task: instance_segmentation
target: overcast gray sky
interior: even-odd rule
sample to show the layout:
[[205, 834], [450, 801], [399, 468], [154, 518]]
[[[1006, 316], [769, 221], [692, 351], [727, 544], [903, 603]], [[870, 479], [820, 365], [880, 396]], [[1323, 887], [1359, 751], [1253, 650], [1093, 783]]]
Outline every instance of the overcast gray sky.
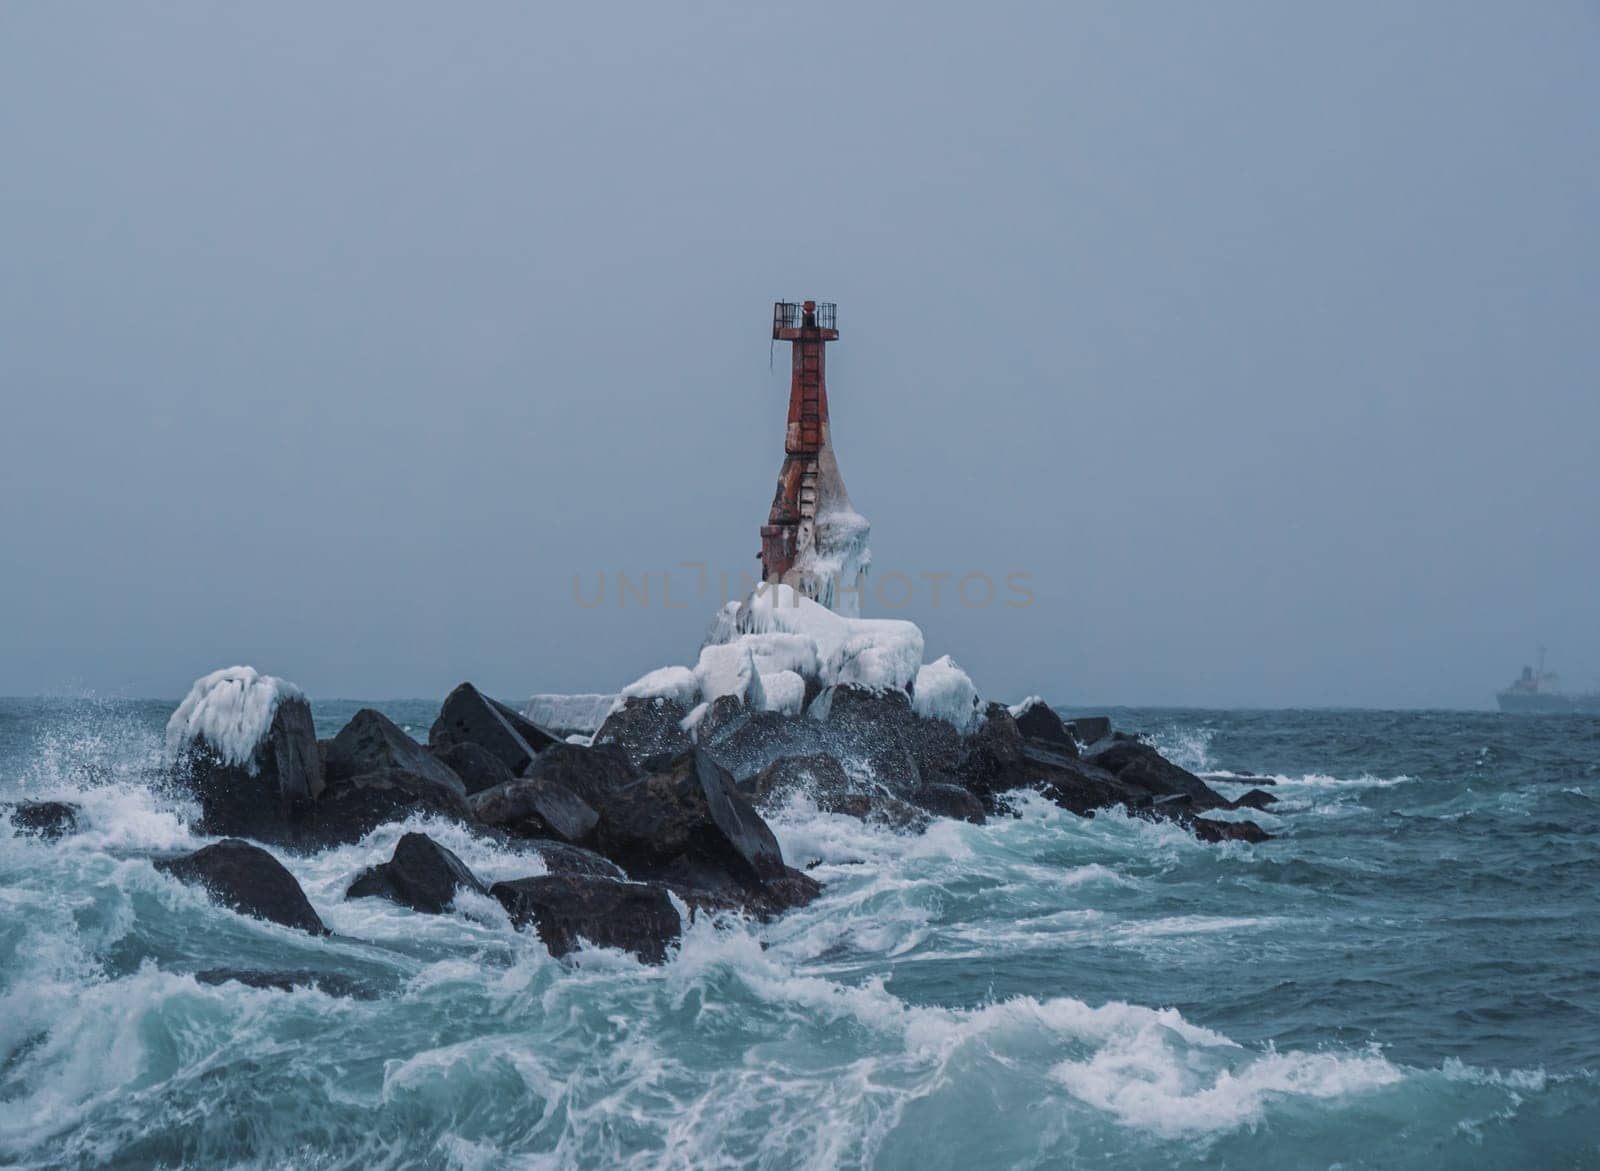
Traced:
[[[1600, 9], [1588, 3], [835, 4], [13, 3], [0, 11], [0, 694], [76, 690], [177, 697], [204, 670], [245, 661], [326, 697], [433, 696], [466, 677], [500, 694], [614, 688], [653, 666], [692, 659], [713, 605], [682, 560], [750, 570], [781, 457], [786, 355], [769, 371], [769, 307], [776, 297], [837, 300], [843, 337], [829, 354], [835, 445], [856, 505], [873, 521], [877, 569], [917, 580], [910, 616], [993, 697], [1040, 692], [1062, 703], [1483, 706], [1544, 641], [1571, 686], [1600, 678], [1600, 475]], [[1032, 608], [933, 606], [925, 572], [1031, 573]], [[652, 606], [578, 606], [573, 575], [653, 575]], [[660, 606], [660, 575], [671, 570], [684, 610]]]

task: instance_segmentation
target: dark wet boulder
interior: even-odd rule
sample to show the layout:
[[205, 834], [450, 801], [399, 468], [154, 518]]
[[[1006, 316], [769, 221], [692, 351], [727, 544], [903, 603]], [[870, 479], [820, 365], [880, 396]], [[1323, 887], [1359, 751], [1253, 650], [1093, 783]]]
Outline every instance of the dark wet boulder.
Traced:
[[299, 969], [282, 970], [260, 969], [216, 968], [196, 972], [195, 977], [198, 983], [214, 986], [232, 982], [259, 989], [290, 991], [301, 988], [314, 988], [329, 996], [360, 999], [375, 999], [379, 992], [366, 982], [343, 974]]
[[499, 758], [477, 744], [461, 740], [429, 750], [436, 759], [452, 771], [459, 779], [465, 792], [469, 795], [480, 792], [513, 779], [515, 775]]
[[357, 841], [381, 824], [419, 813], [466, 821], [473, 817], [463, 785], [455, 773], [385, 716], [372, 709], [362, 709], [323, 750], [327, 771], [326, 788], [316, 803], [298, 809], [294, 839], [299, 845], [315, 847]]
[[694, 739], [702, 743], [709, 742], [730, 731], [739, 723], [747, 718], [757, 709], [752, 709], [743, 697], [729, 694], [717, 697], [709, 703], [694, 729]]
[[778, 807], [799, 793], [818, 801], [852, 793], [855, 787], [839, 761], [827, 753], [813, 753], [804, 755], [786, 756], [774, 761], [754, 776], [737, 783], [738, 790], [759, 806]]
[[691, 738], [681, 725], [689, 712], [675, 700], [662, 697], [649, 698], [628, 697], [618, 709], [609, 715], [594, 736], [592, 744], [596, 747], [609, 744], [619, 746], [636, 766], [652, 758], [664, 753], [677, 754], [691, 747]]
[[435, 751], [454, 743], [473, 743], [495, 756], [514, 774], [522, 774], [540, 750], [560, 740], [554, 734], [537, 726], [508, 706], [484, 695], [469, 681], [456, 686], [445, 700], [438, 717], [430, 729], [428, 743]]
[[347, 898], [379, 897], [425, 913], [438, 914], [447, 911], [460, 888], [486, 894], [486, 888], [455, 853], [421, 833], [407, 833], [400, 839], [390, 860], [368, 869], [356, 878], [347, 891]]
[[187, 884], [202, 886], [220, 903], [240, 913], [318, 935], [329, 934], [293, 875], [268, 851], [249, 843], [231, 837], [184, 856], [157, 860], [154, 868]]
[[296, 841], [308, 849], [356, 842], [381, 825], [419, 814], [440, 817], [465, 823], [472, 820], [473, 812], [460, 785], [448, 786], [435, 783], [409, 771], [395, 770], [363, 774], [330, 785], [323, 798], [302, 818]]
[[600, 877], [623, 879], [627, 877], [624, 871], [614, 863], [589, 849], [550, 839], [539, 839], [525, 843], [533, 846], [546, 867], [548, 874]]
[[1088, 816], [1098, 809], [1121, 806], [1131, 810], [1147, 807], [1151, 804], [1148, 796], [1124, 784], [1112, 774], [1087, 761], [1061, 757], [1051, 758], [1030, 747], [1018, 768], [1035, 772], [1041, 792], [1058, 805], [1080, 816]]
[[266, 734], [257, 742], [248, 761], [242, 765], [225, 760], [206, 740], [194, 739], [180, 747], [173, 776], [196, 797], [202, 811], [195, 828], [207, 836], [242, 836], [269, 842], [293, 841], [298, 816], [324, 793], [325, 781], [310, 707], [302, 697], [285, 696], [279, 700]]
[[56, 840], [79, 829], [81, 809], [76, 804], [56, 801], [23, 801], [0, 807], [0, 811], [7, 815], [16, 833], [48, 840]]
[[1273, 837], [1254, 822], [1249, 820], [1229, 821], [1196, 817], [1188, 820], [1187, 825], [1199, 840], [1209, 843], [1228, 841], [1240, 841], [1250, 843], [1268, 842]]
[[695, 749], [678, 757], [670, 769], [638, 780], [614, 792], [601, 809], [594, 846], [634, 878], [662, 881], [685, 893], [685, 898], [733, 902], [762, 914], [787, 908], [773, 903], [779, 892], [801, 889], [786, 880], [789, 873], [771, 830], [735, 786], [731, 775], [703, 750]]
[[461, 789], [460, 779], [452, 769], [434, 756], [390, 719], [374, 709], [367, 708], [359, 711], [327, 745], [324, 755], [325, 779], [330, 784], [368, 773], [398, 771], [414, 773], [424, 781], [454, 789]]
[[740, 791], [759, 807], [770, 810], [778, 809], [797, 796], [807, 798], [820, 811], [845, 815], [900, 831], [920, 832], [930, 821], [923, 810], [877, 786], [852, 780], [838, 761], [824, 752], [802, 756], [784, 757], [771, 763], [755, 776], [737, 784]]
[[734, 718], [708, 730], [704, 720], [698, 731], [698, 745], [738, 778], [752, 777], [779, 759], [824, 753], [828, 751], [829, 741], [822, 722], [805, 716], [791, 716], [773, 711], [752, 711], [746, 707]]
[[612, 742], [591, 747], [576, 744], [560, 743], [543, 750], [525, 775], [530, 779], [540, 779], [554, 783], [575, 794], [593, 808], [600, 808], [613, 792], [637, 779], [641, 775], [621, 746]]
[[986, 814], [983, 804], [977, 796], [959, 784], [936, 782], [925, 784], [910, 795], [910, 803], [937, 816], [961, 820], [980, 825], [986, 822]]
[[964, 753], [963, 737], [944, 720], [924, 718], [912, 710], [910, 696], [896, 689], [876, 689], [846, 683], [823, 690], [807, 713], [822, 725], [823, 749], [878, 780], [897, 796], [903, 797], [937, 774], [953, 772]]
[[1259, 811], [1264, 810], [1269, 806], [1278, 803], [1279, 799], [1275, 795], [1258, 788], [1253, 788], [1231, 802], [1230, 807], [1234, 809], [1251, 809]]
[[1186, 793], [1195, 812], [1228, 807], [1229, 802], [1198, 777], [1163, 757], [1150, 745], [1134, 738], [1113, 737], [1111, 742], [1086, 758], [1089, 763], [1114, 775], [1120, 782], [1152, 800]]
[[599, 820], [596, 811], [572, 791], [553, 781], [538, 777], [516, 779], [474, 795], [469, 799], [476, 819], [480, 824], [500, 829], [517, 837], [547, 837], [571, 843], [582, 843], [590, 837]]
[[993, 703], [988, 706], [984, 719], [967, 739], [962, 756], [954, 772], [960, 783], [983, 798], [1035, 783], [1036, 778], [1015, 768], [1023, 758], [1025, 742], [1015, 720], [1005, 706]]
[[1014, 718], [1019, 733], [1027, 740], [1041, 742], [1062, 753], [1077, 756], [1077, 743], [1073, 735], [1056, 712], [1045, 701], [1035, 698], [1026, 703]]
[[552, 955], [560, 957], [578, 948], [580, 941], [631, 952], [646, 963], [664, 963], [668, 947], [680, 939], [680, 918], [663, 886], [621, 881], [611, 878], [569, 874], [553, 874], [496, 883], [490, 890], [518, 928], [533, 927]]
[[1066, 728], [1080, 746], [1091, 746], [1111, 735], [1111, 723], [1108, 717], [1078, 717], [1064, 722]]

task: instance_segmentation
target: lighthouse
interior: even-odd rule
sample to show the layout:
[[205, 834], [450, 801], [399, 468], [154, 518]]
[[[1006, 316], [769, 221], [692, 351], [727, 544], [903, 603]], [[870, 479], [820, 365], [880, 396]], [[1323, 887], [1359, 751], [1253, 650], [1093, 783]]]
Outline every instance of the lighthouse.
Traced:
[[853, 508], [840, 475], [831, 440], [825, 366], [826, 345], [838, 339], [835, 304], [809, 301], [774, 303], [772, 339], [791, 342], [791, 380], [784, 448], [785, 453], [767, 523], [760, 528], [762, 576], [765, 583], [785, 583], [841, 614], [858, 615], [863, 581], [871, 560], [867, 544], [871, 525]]

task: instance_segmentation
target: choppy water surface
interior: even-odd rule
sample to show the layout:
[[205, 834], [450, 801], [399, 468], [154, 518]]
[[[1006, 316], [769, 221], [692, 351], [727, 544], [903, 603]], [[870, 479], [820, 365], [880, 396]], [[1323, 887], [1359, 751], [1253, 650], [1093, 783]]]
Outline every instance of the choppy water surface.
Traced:
[[[203, 845], [185, 830], [183, 801], [144, 780], [172, 704], [0, 700], [0, 796], [65, 797], [86, 806], [88, 832], [52, 845], [0, 834], [0, 1165], [164, 1167], [1166, 1167], [1598, 1167], [1600, 1156], [1600, 720], [1449, 713], [1115, 711], [1190, 768], [1276, 775], [1282, 804], [1255, 818], [1280, 837], [1264, 846], [1202, 846], [1178, 829], [1110, 815], [1082, 821], [1030, 797], [1017, 818], [902, 837], [797, 807], [773, 822], [787, 856], [828, 884], [822, 899], [767, 926], [696, 924], [672, 962], [654, 969], [601, 950], [559, 964], [488, 900], [469, 899], [454, 916], [423, 917], [376, 900], [343, 902], [343, 887], [415, 824], [386, 827], [359, 845], [287, 861], [336, 937], [317, 940], [229, 913], [152, 869], [148, 854]], [[320, 969], [357, 980], [364, 998], [199, 985], [191, 973], [216, 966]], [[538, 873], [540, 864], [439, 824], [423, 826], [489, 880]], [[390, 702], [383, 710], [421, 735], [434, 705]], [[327, 702], [316, 711], [324, 735], [359, 705]]]

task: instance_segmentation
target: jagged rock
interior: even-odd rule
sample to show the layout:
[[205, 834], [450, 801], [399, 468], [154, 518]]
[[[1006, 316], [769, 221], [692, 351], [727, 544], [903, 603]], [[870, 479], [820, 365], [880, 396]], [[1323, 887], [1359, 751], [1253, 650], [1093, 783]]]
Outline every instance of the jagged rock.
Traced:
[[539, 839], [526, 843], [535, 847], [549, 874], [600, 877], [623, 879], [627, 877], [624, 871], [614, 863], [600, 855], [585, 848], [549, 839]]
[[481, 894], [487, 889], [453, 852], [421, 833], [406, 833], [398, 842], [391, 860], [370, 868], [357, 877], [347, 891], [347, 898], [380, 897], [425, 913], [440, 914], [449, 908], [459, 889], [465, 888]]
[[461, 781], [455, 772], [428, 752], [402, 729], [381, 713], [369, 708], [360, 710], [328, 744], [324, 756], [326, 781], [330, 784], [368, 773], [398, 771], [413, 773], [426, 782], [458, 790], [462, 788]]
[[782, 891], [807, 892], [792, 883], [779, 883], [789, 875], [775, 837], [748, 801], [736, 789], [731, 775], [704, 751], [696, 749], [679, 756], [670, 770], [646, 777], [614, 791], [601, 809], [595, 836], [596, 848], [634, 877], [667, 882], [690, 898], [732, 901], [762, 914], [781, 909]]
[[10, 822], [17, 833], [49, 840], [56, 840], [79, 829], [80, 807], [72, 803], [53, 801], [23, 801], [0, 807], [9, 814]]
[[748, 717], [753, 710], [742, 697], [729, 694], [720, 696], [710, 702], [707, 710], [702, 716], [694, 731], [694, 738], [701, 743], [705, 743], [730, 730], [739, 722]]
[[317, 935], [329, 934], [292, 874], [269, 852], [249, 843], [231, 837], [185, 856], [156, 860], [155, 868], [185, 883], [204, 887], [218, 902], [238, 912]]
[[1189, 821], [1188, 825], [1197, 838], [1205, 842], [1238, 841], [1257, 843], [1271, 840], [1273, 836], [1252, 821], [1226, 821], [1196, 817]]
[[960, 782], [977, 795], [985, 798], [1034, 782], [1026, 776], [1019, 775], [1014, 767], [1022, 758], [1024, 742], [1015, 720], [1003, 704], [990, 703], [982, 722], [968, 739], [960, 762], [954, 771]]
[[417, 811], [465, 821], [473, 817], [462, 783], [454, 772], [386, 717], [372, 709], [362, 709], [322, 750], [326, 771], [326, 789], [316, 802], [296, 809], [293, 839], [297, 844], [315, 846], [355, 842], [384, 822], [402, 819]]
[[254, 988], [287, 991], [305, 987], [314, 987], [330, 996], [363, 999], [376, 999], [377, 991], [361, 980], [337, 973], [320, 972], [302, 969], [280, 970], [217, 968], [197, 972], [194, 977], [200, 984], [213, 985], [235, 982]]
[[724, 723], [709, 734], [702, 724], [699, 746], [737, 777], [751, 778], [779, 758], [825, 753], [828, 747], [823, 723], [815, 719], [789, 716], [773, 711], [742, 709], [736, 718]]
[[926, 828], [929, 819], [919, 808], [886, 792], [853, 782], [836, 758], [820, 753], [801, 756], [785, 757], [773, 762], [754, 777], [739, 783], [738, 789], [761, 808], [778, 809], [796, 794], [804, 794], [820, 811], [845, 815], [900, 830], [919, 831]]
[[534, 926], [552, 955], [559, 957], [575, 950], [581, 939], [599, 946], [625, 949], [647, 963], [664, 963], [667, 947], [680, 938], [680, 920], [664, 888], [657, 885], [627, 882], [609, 878], [568, 874], [554, 874], [493, 884], [489, 892], [505, 907], [516, 927]]
[[1087, 746], [1093, 745], [1111, 735], [1111, 723], [1108, 717], [1078, 717], [1064, 722], [1065, 726], [1080, 746]]
[[459, 778], [464, 790], [469, 796], [513, 779], [515, 775], [499, 758], [475, 743], [460, 740], [429, 751]]
[[484, 695], [468, 681], [456, 687], [445, 700], [438, 717], [429, 732], [429, 746], [435, 749], [462, 742], [474, 743], [495, 756], [515, 774], [520, 775], [544, 747], [560, 742], [560, 738], [534, 724], [509, 707]]
[[625, 750], [619, 744], [609, 743], [592, 747], [563, 743], [545, 749], [526, 773], [528, 778], [545, 780], [558, 784], [581, 798], [592, 808], [600, 808], [615, 790], [638, 779], [640, 774], [634, 767]]
[[1077, 756], [1077, 745], [1073, 734], [1049, 705], [1041, 701], [1030, 703], [1014, 718], [1019, 733], [1027, 740], [1040, 741], [1068, 755]]
[[663, 753], [677, 754], [691, 747], [690, 737], [680, 725], [689, 713], [678, 701], [662, 697], [651, 698], [629, 697], [618, 710], [610, 714], [593, 737], [593, 746], [615, 744], [625, 751], [630, 761], [638, 765]]
[[196, 739], [183, 747], [175, 774], [180, 783], [193, 793], [202, 808], [195, 828], [204, 834], [245, 836], [270, 843], [294, 840], [298, 816], [323, 794], [325, 783], [310, 707], [303, 698], [285, 697], [279, 702], [268, 731], [256, 747], [248, 766], [229, 765], [207, 744]]
[[825, 749], [842, 760], [861, 762], [862, 770], [880, 781], [893, 793], [902, 797], [919, 787], [925, 779], [956, 770], [964, 752], [963, 737], [946, 721], [921, 717], [912, 710], [909, 695], [896, 689], [879, 690], [848, 684], [827, 688], [807, 711], [822, 723]]
[[458, 781], [448, 787], [409, 771], [395, 770], [365, 773], [331, 784], [321, 800], [301, 817], [295, 841], [301, 846], [315, 848], [356, 842], [382, 824], [403, 819], [416, 813], [430, 814], [470, 823], [474, 813]]
[[911, 803], [921, 809], [939, 816], [961, 820], [980, 825], [985, 823], [986, 816], [983, 804], [976, 795], [958, 784], [936, 782], [924, 785], [912, 793], [910, 799]]
[[819, 803], [831, 797], [852, 794], [855, 788], [839, 761], [825, 752], [784, 757], [772, 762], [753, 777], [737, 783], [738, 790], [759, 806], [772, 807], [780, 806], [795, 793], [803, 793]]
[[1248, 808], [1260, 811], [1280, 800], [1274, 795], [1258, 788], [1253, 788], [1233, 801], [1229, 807], [1236, 809]]
[[580, 843], [589, 838], [598, 821], [598, 814], [584, 800], [562, 785], [543, 778], [520, 778], [474, 795], [470, 800], [477, 821], [481, 824], [502, 829], [518, 837], [548, 837], [571, 843]]
[[1178, 794], [1187, 794], [1196, 812], [1229, 807], [1229, 802], [1204, 783], [1200, 778], [1165, 759], [1153, 747], [1137, 739], [1114, 737], [1110, 744], [1089, 756], [1088, 762], [1115, 775], [1119, 781], [1154, 800], [1158, 798]]

